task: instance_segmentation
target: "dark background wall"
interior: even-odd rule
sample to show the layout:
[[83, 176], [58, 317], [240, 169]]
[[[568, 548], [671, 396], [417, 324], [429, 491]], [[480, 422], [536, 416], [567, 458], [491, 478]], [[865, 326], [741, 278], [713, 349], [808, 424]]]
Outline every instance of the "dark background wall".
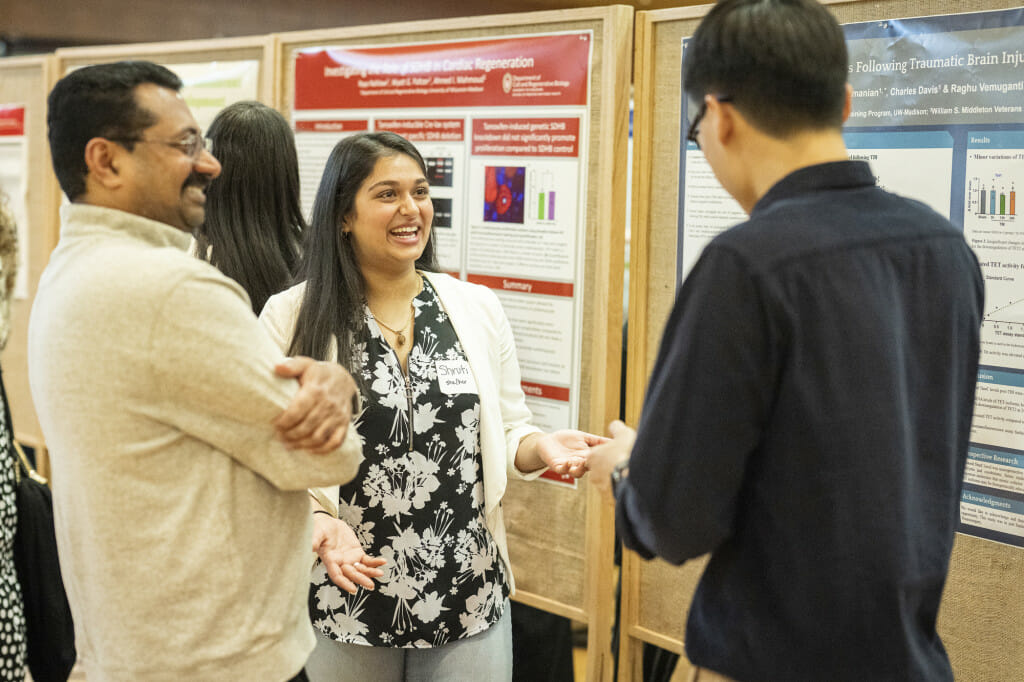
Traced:
[[245, 36], [290, 31], [421, 20], [620, 4], [629, 4], [640, 10], [700, 4], [711, 0], [622, 0], [618, 3], [587, 0], [170, 0], [0, 0], [0, 57], [52, 51], [58, 47]]

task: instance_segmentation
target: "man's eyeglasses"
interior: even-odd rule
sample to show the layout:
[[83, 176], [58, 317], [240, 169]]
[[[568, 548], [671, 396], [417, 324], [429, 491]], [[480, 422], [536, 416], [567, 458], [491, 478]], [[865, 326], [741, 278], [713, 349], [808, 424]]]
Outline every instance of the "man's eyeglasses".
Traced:
[[[699, 125], [706, 113], [707, 109], [707, 103], [705, 98], [702, 102], [696, 115], [693, 119], [690, 125], [686, 136], [686, 140], [695, 144], [698, 150], [701, 148], [697, 136], [699, 132]], [[718, 102], [728, 102], [732, 101], [732, 96], [728, 95], [712, 95]]]
[[207, 147], [205, 139], [199, 134], [195, 132], [190, 132], [185, 136], [177, 140], [165, 140], [138, 138], [106, 138], [112, 141], [124, 144], [129, 143], [133, 144], [144, 143], [160, 144], [177, 149], [194, 160], [198, 160]]

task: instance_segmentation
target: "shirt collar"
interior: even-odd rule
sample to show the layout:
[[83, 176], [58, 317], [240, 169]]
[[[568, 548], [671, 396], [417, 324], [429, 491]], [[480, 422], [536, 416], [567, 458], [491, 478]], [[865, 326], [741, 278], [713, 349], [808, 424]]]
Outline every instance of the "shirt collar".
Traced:
[[784, 177], [759, 199], [751, 212], [751, 217], [769, 208], [775, 203], [813, 192], [869, 187], [875, 185], [875, 178], [867, 162], [850, 160], [824, 163], [801, 168]]
[[185, 251], [189, 248], [192, 238], [191, 234], [161, 222], [116, 209], [80, 203], [62, 204], [60, 211], [62, 236], [82, 229], [99, 227], [132, 236], [157, 247], [171, 247]]

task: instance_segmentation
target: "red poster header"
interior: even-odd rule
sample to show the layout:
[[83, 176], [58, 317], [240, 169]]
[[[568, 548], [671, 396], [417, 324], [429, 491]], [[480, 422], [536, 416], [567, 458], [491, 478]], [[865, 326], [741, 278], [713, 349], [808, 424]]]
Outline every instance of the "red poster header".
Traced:
[[546, 281], [475, 274], [469, 274], [466, 279], [473, 283], [480, 284], [493, 289], [508, 291], [569, 297], [573, 296], [575, 286], [571, 283]]
[[21, 136], [25, 134], [24, 120], [25, 116], [25, 107], [20, 105], [16, 106], [12, 105], [0, 105], [0, 136]]
[[520, 383], [524, 393], [528, 396], [568, 402], [570, 398], [570, 392], [568, 387], [554, 386], [524, 381]]
[[472, 155], [575, 157], [579, 156], [579, 136], [580, 122], [579, 118], [533, 118], [529, 119], [473, 119]]
[[463, 141], [465, 137], [465, 121], [461, 119], [377, 119], [375, 126], [376, 130], [383, 131], [390, 131], [401, 135], [411, 141]]
[[362, 48], [308, 48], [295, 55], [295, 110], [341, 109], [372, 109], [414, 107], [485, 107], [587, 105], [591, 36], [590, 31], [524, 37]]
[[334, 133], [367, 131], [370, 123], [366, 120], [301, 120], [295, 122], [295, 130], [298, 132], [313, 132]]

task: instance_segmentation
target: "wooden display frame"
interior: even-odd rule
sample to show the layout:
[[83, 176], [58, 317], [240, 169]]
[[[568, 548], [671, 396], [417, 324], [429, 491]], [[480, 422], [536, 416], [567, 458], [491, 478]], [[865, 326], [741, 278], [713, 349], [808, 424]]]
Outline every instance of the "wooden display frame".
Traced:
[[[631, 262], [626, 412], [629, 423], [638, 423], [647, 381], [651, 372], [665, 320], [673, 304], [677, 280], [677, 218], [679, 175], [682, 39], [691, 34], [712, 5], [637, 13], [636, 19], [634, 145], [631, 229]], [[957, 536], [938, 625], [958, 680], [1015, 679], [1024, 667], [1024, 550], [962, 535]], [[619, 679], [642, 679], [642, 645], [645, 641], [683, 655], [685, 619], [692, 595], [707, 560], [703, 557], [676, 568], [660, 560], [645, 563], [633, 552], [624, 551]], [[1019, 0], [905, 1], [823, 0], [841, 23], [1005, 9], [1021, 6]], [[692, 666], [682, 655], [676, 675], [680, 680]]]
[[[277, 34], [279, 74], [277, 107], [289, 117], [294, 95], [294, 53], [308, 47], [413, 43], [547, 33], [591, 29], [594, 37], [591, 78], [584, 277], [582, 368], [579, 428], [600, 433], [618, 413], [620, 384], [623, 264], [628, 130], [628, 107], [633, 15], [632, 7], [614, 6], [598, 8], [502, 15]], [[556, 486], [511, 481], [505, 499], [505, 515], [517, 585], [516, 601], [589, 624], [587, 680], [611, 680], [610, 643], [614, 584], [612, 511], [584, 481], [573, 491]]]

